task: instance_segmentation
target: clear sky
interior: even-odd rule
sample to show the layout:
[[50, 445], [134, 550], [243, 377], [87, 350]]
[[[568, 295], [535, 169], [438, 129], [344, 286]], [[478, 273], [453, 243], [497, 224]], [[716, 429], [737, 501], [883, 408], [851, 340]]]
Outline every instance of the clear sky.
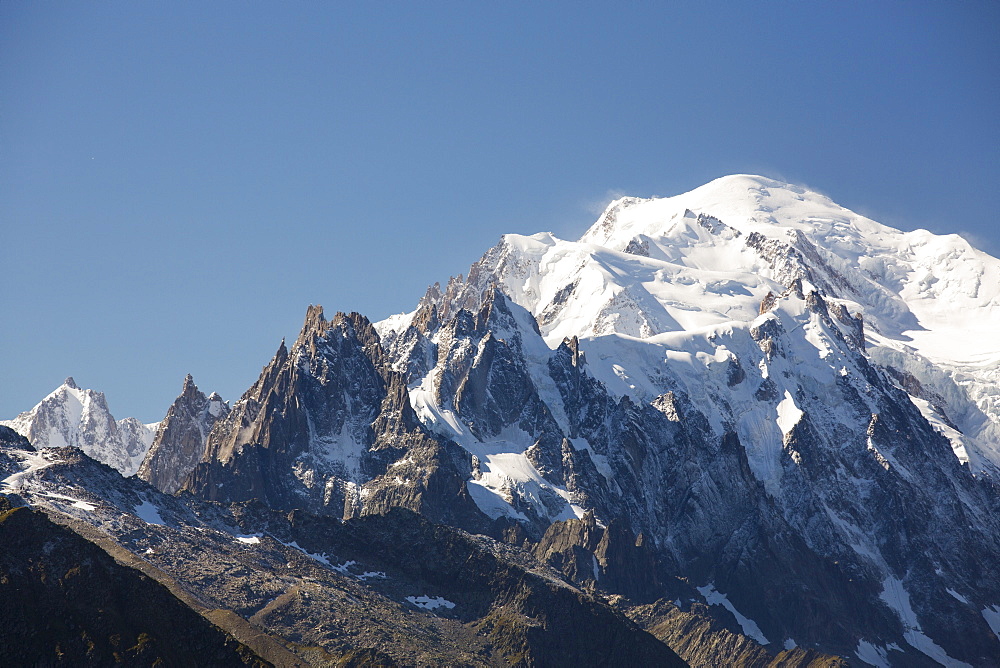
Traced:
[[295, 337], [309, 303], [377, 318], [412, 309], [428, 284], [463, 271], [504, 233], [550, 231], [564, 238], [578, 238], [613, 194], [674, 195], [731, 172], [758, 173], [812, 186], [839, 203], [897, 228], [966, 233], [982, 249], [1000, 255], [1000, 3], [996, 2], [385, 2], [35, 2], [0, 2], [0, 304], [4, 322], [0, 358], [0, 418], [13, 418], [73, 374], [79, 385], [105, 391], [114, 416], [160, 420], [189, 372], [201, 388], [234, 400], [253, 382], [284, 336]]

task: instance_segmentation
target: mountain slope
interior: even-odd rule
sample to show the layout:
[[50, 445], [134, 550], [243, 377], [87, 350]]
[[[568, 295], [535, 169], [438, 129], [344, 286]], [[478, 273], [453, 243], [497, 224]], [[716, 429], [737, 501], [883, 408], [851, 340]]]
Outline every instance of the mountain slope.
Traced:
[[[279, 665], [638, 665], [685, 666], [671, 650], [599, 599], [580, 590], [522, 552], [493, 540], [434, 523], [410, 511], [398, 509], [345, 521], [300, 510], [291, 512], [269, 509], [258, 502], [227, 504], [200, 501], [189, 495], [166, 496], [136, 477], [126, 478], [70, 447], [32, 452], [0, 448], [0, 469], [36, 511], [17, 511], [41, 517], [43, 511], [85, 535], [91, 534], [150, 574], [184, 592], [191, 605]], [[71, 596], [70, 604], [87, 606], [87, 596]], [[68, 531], [60, 529], [91, 551], [100, 551]], [[37, 620], [29, 620], [29, 628], [39, 628]]]
[[159, 584], [116, 561], [94, 545], [69, 530], [50, 521], [42, 511], [13, 507], [0, 495], [0, 590], [5, 604], [0, 608], [0, 656], [6, 665], [108, 665], [119, 662], [128, 665], [191, 665], [202, 663], [263, 666], [268, 664], [184, 605]]

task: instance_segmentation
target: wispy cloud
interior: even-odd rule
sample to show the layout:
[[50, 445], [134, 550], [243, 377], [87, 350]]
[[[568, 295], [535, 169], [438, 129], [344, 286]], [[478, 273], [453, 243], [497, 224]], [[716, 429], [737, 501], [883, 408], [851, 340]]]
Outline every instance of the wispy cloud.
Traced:
[[586, 200], [581, 203], [581, 208], [594, 217], [595, 219], [602, 214], [611, 203], [615, 200], [630, 194], [620, 189], [609, 189], [599, 196]]
[[995, 244], [988, 239], [981, 236], [975, 233], [967, 231], [960, 231], [956, 233], [967, 241], [971, 245], [975, 248], [995, 256], [998, 254]]

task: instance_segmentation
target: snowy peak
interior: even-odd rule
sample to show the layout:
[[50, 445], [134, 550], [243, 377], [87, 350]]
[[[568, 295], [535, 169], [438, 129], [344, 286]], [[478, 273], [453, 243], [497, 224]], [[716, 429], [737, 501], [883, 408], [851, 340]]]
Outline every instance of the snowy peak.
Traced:
[[623, 214], [628, 208], [651, 200], [635, 197], [622, 197], [611, 202], [593, 226], [578, 240], [583, 243], [593, 243], [597, 245], [608, 246], [611, 239], [621, 234], [620, 227], [631, 227], [627, 222], [622, 224], [622, 220], [628, 221], [628, 216]]
[[[781, 534], [783, 522], [807, 550], [770, 574], [778, 587], [799, 564], [819, 558], [852, 565], [843, 582], [858, 582], [859, 572], [872, 588], [897, 576], [927, 601], [923, 616], [951, 596], [934, 579], [948, 577], [955, 592], [969, 590], [962, 568], [931, 570], [908, 562], [911, 554], [933, 554], [939, 564], [973, 552], [988, 561], [996, 554], [993, 529], [978, 534], [974, 526], [996, 526], [993, 519], [972, 520], [956, 532], [955, 507], [976, 518], [989, 503], [971, 500], [979, 486], [971, 474], [994, 477], [1000, 468], [1000, 344], [996, 341], [1000, 261], [972, 249], [961, 238], [895, 230], [847, 210], [816, 191], [761, 177], [736, 174], [672, 198], [621, 198], [575, 243], [546, 234], [506, 235], [462, 276], [429, 289], [416, 312], [378, 323], [395, 367], [408, 370], [415, 410], [430, 430], [450, 436], [475, 456], [469, 491], [486, 514], [524, 520], [531, 508], [561, 497], [602, 517], [615, 517], [622, 497], [657, 511], [632, 515], [633, 526], [649, 530], [679, 558], [702, 559], [717, 535]], [[551, 353], [496, 343], [502, 340], [531, 342], [531, 327], [519, 326], [520, 337], [498, 335], [500, 318], [485, 327], [472, 326], [488, 296], [500, 294], [532, 316]], [[892, 639], [895, 613], [866, 603], [870, 615], [858, 627]], [[921, 530], [907, 534], [896, 522], [922, 503]], [[768, 517], [766, 530], [732, 514], [757, 503], [753, 518]], [[918, 651], [935, 656], [939, 650], [913, 633], [905, 641]], [[779, 550], [760, 556], [754, 581], [775, 562]], [[694, 499], [705, 492], [697, 510], [669, 507], [677, 499]], [[513, 396], [533, 420], [494, 401]], [[761, 599], [759, 591], [737, 603], [740, 607]], [[759, 622], [777, 607], [758, 608]], [[971, 545], [956, 551], [951, 547], [964, 539]], [[672, 518], [657, 529], [655, 517]], [[732, 581], [727, 591], [748, 585]]]
[[[667, 198], [624, 197], [613, 202], [578, 242], [562, 240], [550, 234], [507, 235], [472, 266], [468, 274], [431, 287], [417, 312], [443, 321], [462, 308], [475, 313], [490, 286], [496, 287], [533, 315], [548, 346], [554, 348], [565, 338], [620, 337], [654, 342], [668, 336], [680, 340], [710, 329], [742, 327], [756, 319], [767, 296], [784, 294], [797, 280], [811, 284], [829, 305], [864, 323], [863, 334], [873, 361], [911, 374], [937, 403], [928, 414], [947, 432], [960, 459], [980, 470], [1000, 462], [1000, 344], [992, 333], [1000, 330], [1000, 261], [975, 249], [957, 235], [940, 236], [921, 230], [905, 233], [852, 212], [813, 190], [760, 176], [737, 175], [720, 178], [690, 192]], [[628, 388], [655, 386], [642, 380], [648, 370], [608, 362], [607, 377], [631, 377]], [[387, 340], [414, 321], [414, 315], [400, 315], [376, 325]]]
[[633, 237], [640, 234], [656, 238], [668, 236], [673, 228], [684, 228], [687, 221], [697, 220], [698, 214], [708, 214], [724, 221], [731, 219], [757, 224], [778, 224], [781, 219], [788, 217], [803, 218], [813, 214], [845, 211], [824, 196], [801, 187], [760, 176], [746, 175], [733, 175], [717, 179], [685, 194], [666, 198], [623, 197], [612, 202], [591, 228], [580, 238], [579, 242], [620, 249]]
[[[875, 329], [897, 339], [903, 334], [930, 345], [936, 358], [996, 357], [996, 346], [981, 339], [962, 338], [962, 351], [950, 350], [943, 343], [967, 330], [965, 318], [954, 319], [957, 311], [977, 310], [977, 319], [987, 318], [990, 325], [1000, 324], [1000, 262], [973, 248], [958, 235], [935, 235], [923, 229], [905, 233], [856, 214], [812, 190], [759, 176], [737, 175], [720, 178], [690, 192], [669, 198], [623, 198], [615, 201], [579, 241], [606, 249], [626, 251], [686, 267], [726, 272], [763, 270], [763, 275], [785, 286], [805, 267], [814, 274], [809, 278], [830, 296], [855, 300]], [[742, 253], [718, 229], [728, 229], [743, 237], [746, 246], [757, 253]], [[726, 226], [711, 229], [695, 224], [707, 215]]]
[[109, 410], [104, 394], [93, 390], [79, 388], [72, 377], [68, 379], [33, 408], [11, 420], [1, 422], [27, 438], [35, 448], [71, 446], [79, 448], [95, 459], [111, 466], [127, 476], [135, 473], [152, 442], [157, 424], [146, 425], [131, 417], [117, 422]]

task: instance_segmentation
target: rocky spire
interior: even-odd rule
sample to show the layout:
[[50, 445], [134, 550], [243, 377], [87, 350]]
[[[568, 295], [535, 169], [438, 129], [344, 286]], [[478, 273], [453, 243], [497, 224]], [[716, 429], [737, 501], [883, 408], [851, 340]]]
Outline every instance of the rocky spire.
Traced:
[[229, 407], [216, 392], [207, 398], [197, 387], [190, 373], [184, 379], [181, 393], [171, 406], [156, 432], [153, 443], [138, 471], [137, 475], [162, 491], [172, 493], [178, 490], [181, 483], [201, 459], [207, 437], [216, 421], [228, 414]]

